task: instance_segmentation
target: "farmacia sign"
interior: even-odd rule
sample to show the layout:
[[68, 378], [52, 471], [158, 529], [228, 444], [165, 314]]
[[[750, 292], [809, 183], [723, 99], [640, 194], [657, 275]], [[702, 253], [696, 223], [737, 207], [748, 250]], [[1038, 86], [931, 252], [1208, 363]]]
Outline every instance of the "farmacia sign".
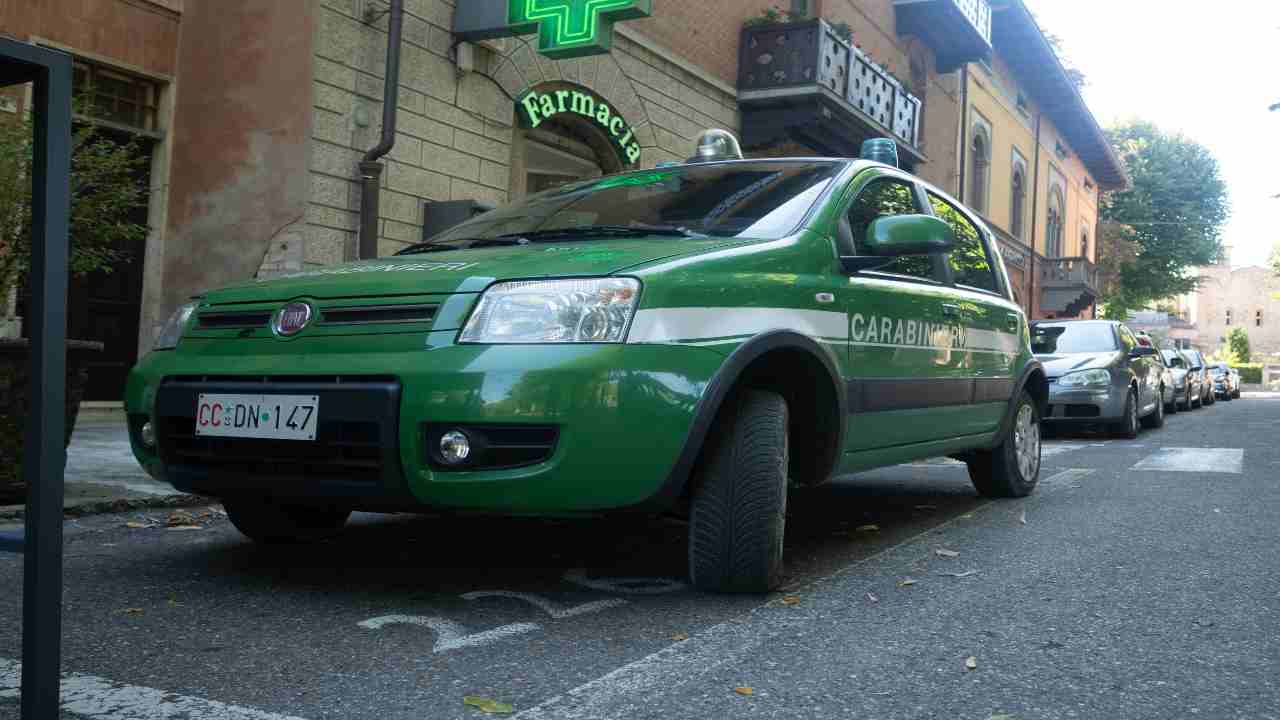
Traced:
[[641, 149], [633, 130], [617, 111], [601, 98], [591, 93], [580, 90], [559, 89], [542, 92], [532, 89], [517, 101], [517, 114], [523, 126], [535, 129], [545, 121], [560, 115], [572, 114], [589, 120], [604, 130], [610, 137], [620, 158], [628, 165], [635, 164], [640, 159]]

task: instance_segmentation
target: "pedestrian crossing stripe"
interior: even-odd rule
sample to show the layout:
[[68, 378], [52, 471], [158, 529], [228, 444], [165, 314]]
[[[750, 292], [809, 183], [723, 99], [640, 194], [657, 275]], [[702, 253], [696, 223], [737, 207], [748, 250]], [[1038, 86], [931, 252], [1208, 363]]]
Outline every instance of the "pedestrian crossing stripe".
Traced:
[[1139, 471], [1182, 472], [1219, 474], [1242, 474], [1244, 449], [1214, 448], [1194, 448], [1164, 447], [1135, 464], [1131, 469]]

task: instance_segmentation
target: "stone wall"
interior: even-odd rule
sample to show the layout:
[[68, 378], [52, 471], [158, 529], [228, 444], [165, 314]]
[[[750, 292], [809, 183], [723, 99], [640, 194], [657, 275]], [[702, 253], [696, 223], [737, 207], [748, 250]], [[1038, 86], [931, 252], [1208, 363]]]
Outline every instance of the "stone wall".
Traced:
[[[695, 137], [708, 126], [738, 130], [736, 99], [731, 89], [660, 56], [661, 48], [617, 31], [612, 54], [556, 62], [537, 54], [528, 37], [474, 45], [474, 71], [460, 72], [450, 49], [453, 6], [443, 0], [407, 0], [396, 143], [386, 159], [379, 216], [379, 255], [387, 255], [421, 238], [424, 201], [476, 199], [496, 204], [507, 203], [512, 182], [513, 145], [516, 141], [515, 99], [529, 87], [545, 82], [570, 82], [592, 89], [620, 110], [641, 139], [643, 168], [665, 159], [684, 159], [691, 154]], [[363, 3], [352, 0], [318, 0], [309, 173], [310, 188], [302, 260], [307, 267], [333, 264], [355, 257], [360, 201], [356, 170], [360, 157], [380, 139], [387, 35], [385, 16], [366, 23]]]
[[[1248, 333], [1252, 350], [1256, 358], [1273, 363], [1280, 357], [1280, 280], [1268, 268], [1258, 267], [1231, 268], [1226, 265], [1200, 267], [1202, 284], [1195, 295], [1196, 306], [1197, 346], [1206, 351], [1216, 350], [1223, 342], [1228, 331], [1233, 327], [1241, 327]], [[1230, 325], [1225, 321], [1228, 309], [1232, 316]], [[1261, 326], [1258, 325], [1258, 312], [1262, 313]]]

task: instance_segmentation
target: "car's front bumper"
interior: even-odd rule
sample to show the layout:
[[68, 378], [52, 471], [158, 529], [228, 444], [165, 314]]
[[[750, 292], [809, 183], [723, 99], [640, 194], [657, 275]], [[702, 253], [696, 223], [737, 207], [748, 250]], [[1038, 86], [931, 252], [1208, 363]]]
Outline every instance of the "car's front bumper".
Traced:
[[[183, 491], [216, 496], [256, 494], [346, 503], [370, 509], [461, 509], [520, 514], [573, 514], [631, 507], [649, 502], [660, 493], [683, 448], [700, 398], [725, 357], [705, 348], [652, 345], [478, 346], [456, 345], [446, 336], [435, 347], [420, 334], [307, 341], [184, 342], [178, 351], [151, 353], [130, 374], [126, 403], [135, 455], [149, 471]], [[201, 445], [191, 435], [197, 393], [317, 394], [321, 424], [317, 441], [262, 441]], [[536, 462], [499, 469], [446, 470], [430, 460], [428, 442], [432, 427], [552, 428], [555, 446]], [[159, 436], [158, 449], [142, 446], [140, 427], [153, 421]], [[354, 451], [337, 447], [344, 443], [362, 445]], [[261, 456], [244, 457], [260, 445]]]
[[1128, 394], [1126, 388], [1117, 388], [1112, 386], [1084, 388], [1061, 388], [1056, 381], [1050, 382], [1049, 407], [1043, 420], [1055, 423], [1070, 423], [1111, 422], [1123, 418]]

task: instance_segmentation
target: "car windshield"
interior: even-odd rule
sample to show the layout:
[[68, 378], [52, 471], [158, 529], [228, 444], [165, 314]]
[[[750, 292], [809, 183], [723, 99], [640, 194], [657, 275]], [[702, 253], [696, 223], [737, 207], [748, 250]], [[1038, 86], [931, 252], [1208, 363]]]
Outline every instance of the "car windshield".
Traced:
[[1174, 368], [1184, 368], [1187, 366], [1181, 356], [1174, 352], [1170, 351], [1164, 351], [1163, 355], [1168, 365]]
[[1204, 364], [1203, 360], [1197, 351], [1190, 351], [1185, 354], [1193, 367], [1202, 367]]
[[1118, 350], [1117, 341], [1111, 325], [1104, 323], [1091, 323], [1079, 323], [1037, 324], [1032, 329], [1032, 351], [1037, 354], [1064, 354], [1105, 352]]
[[436, 237], [428, 245], [466, 248], [476, 241], [501, 239], [537, 241], [541, 238], [587, 237], [592, 235], [659, 234], [671, 237], [702, 236], [777, 239], [793, 233], [845, 164], [837, 161], [775, 162], [762, 161], [676, 166], [576, 182], [530, 196], [524, 200], [481, 215]]

